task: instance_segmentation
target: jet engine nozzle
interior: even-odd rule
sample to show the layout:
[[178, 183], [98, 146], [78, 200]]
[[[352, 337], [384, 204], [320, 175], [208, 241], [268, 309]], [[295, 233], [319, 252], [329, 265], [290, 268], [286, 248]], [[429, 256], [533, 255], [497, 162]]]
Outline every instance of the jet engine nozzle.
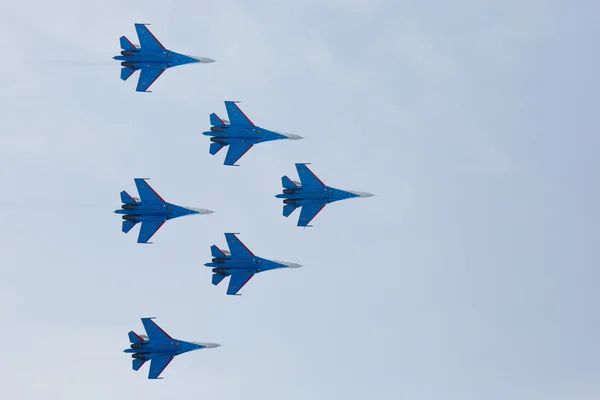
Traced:
[[146, 360], [146, 356], [144, 354], [138, 353], [134, 353], [133, 355], [132, 353], [132, 358], [136, 359], [145, 360]]
[[293, 205], [297, 203], [297, 200], [295, 199], [286, 199], [282, 201], [285, 203], [283, 204], [289, 204]]

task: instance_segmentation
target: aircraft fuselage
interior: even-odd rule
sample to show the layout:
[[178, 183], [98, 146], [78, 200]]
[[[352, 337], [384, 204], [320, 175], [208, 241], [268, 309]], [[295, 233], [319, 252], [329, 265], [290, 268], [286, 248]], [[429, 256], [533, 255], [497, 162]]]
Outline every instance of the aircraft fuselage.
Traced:
[[257, 126], [245, 127], [227, 125], [225, 126], [213, 126], [210, 131], [203, 132], [203, 135], [207, 136], [211, 136], [211, 141], [225, 145], [242, 142], [251, 143], [257, 143], [281, 139], [287, 139], [287, 136]]

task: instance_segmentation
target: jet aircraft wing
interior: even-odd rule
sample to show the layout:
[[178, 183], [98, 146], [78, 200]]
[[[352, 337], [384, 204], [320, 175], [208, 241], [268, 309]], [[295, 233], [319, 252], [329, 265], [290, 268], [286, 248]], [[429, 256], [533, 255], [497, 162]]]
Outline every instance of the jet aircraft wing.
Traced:
[[138, 36], [141, 48], [145, 50], [156, 51], [162, 51], [166, 50], [166, 49], [151, 32], [146, 26], [145, 24], [135, 24], [135, 28]]
[[142, 318], [141, 320], [144, 326], [147, 335], [149, 340], [151, 341], [164, 342], [168, 342], [174, 339], [168, 334], [153, 321], [153, 318]]
[[173, 359], [174, 357], [167, 355], [162, 355], [152, 358], [149, 370], [148, 379], [158, 379], [159, 376], [166, 368]]
[[300, 215], [297, 226], [307, 226], [315, 217], [325, 206], [327, 204], [312, 203], [314, 204], [309, 204], [302, 206]]
[[231, 274], [231, 277], [227, 291], [227, 295], [236, 295], [241, 289], [255, 274], [248, 272], [235, 272]]
[[321, 187], [326, 186], [305, 164], [296, 164], [296, 168], [302, 185], [303, 186]]
[[139, 178], [134, 179], [141, 201], [143, 202], [158, 203], [166, 203], [164, 199], [147, 183], [145, 179]]
[[143, 220], [141, 224], [138, 238], [137, 243], [147, 243], [151, 238], [162, 226], [166, 221], [161, 219], [153, 219], [151, 220]]
[[237, 237], [234, 233], [225, 233], [226, 240], [228, 244], [229, 250], [232, 257], [256, 257]]
[[148, 89], [158, 78], [158, 77], [167, 69], [161, 66], [142, 66], [141, 68], [140, 75], [136, 89], [136, 91], [140, 92], [144, 92], [148, 90]]
[[254, 125], [238, 106], [235, 102], [231, 101], [225, 101], [226, 110], [228, 114], [228, 118], [231, 125], [243, 126], [248, 127], [253, 127]]
[[234, 143], [229, 145], [229, 147], [224, 163], [226, 165], [233, 165], [253, 146], [252, 144]]

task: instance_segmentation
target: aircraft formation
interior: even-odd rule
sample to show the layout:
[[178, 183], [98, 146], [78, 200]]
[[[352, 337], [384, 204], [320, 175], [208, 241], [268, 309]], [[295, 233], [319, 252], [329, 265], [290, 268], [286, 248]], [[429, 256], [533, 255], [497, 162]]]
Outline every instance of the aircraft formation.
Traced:
[[[121, 80], [127, 80], [135, 71], [140, 70], [136, 91], [145, 93], [167, 68], [192, 63], [214, 63], [212, 59], [205, 57], [194, 57], [181, 54], [165, 48], [145, 25], [137, 23], [135, 27], [140, 45], [134, 44], [124, 36], [120, 37], [121, 54], [112, 58], [121, 61]], [[264, 142], [287, 139], [300, 140], [302, 136], [274, 131], [255, 125], [234, 101], [224, 101], [228, 120], [223, 119], [212, 113], [209, 117], [211, 128], [202, 134], [210, 137], [209, 154], [214, 155], [227, 146], [224, 165], [233, 167], [253, 146]], [[139, 198], [133, 197], [123, 190], [120, 194], [122, 206], [114, 212], [122, 216], [122, 232], [127, 233], [140, 223], [137, 243], [151, 244], [150, 240], [167, 221], [181, 216], [210, 214], [215, 211], [177, 205], [166, 201], [149, 185], [146, 178], [134, 178]], [[229, 277], [226, 295], [237, 295], [254, 275], [270, 270], [303, 267], [296, 263], [272, 260], [255, 255], [234, 233], [224, 233], [229, 251], [214, 245], [210, 247], [212, 259], [204, 265], [211, 268], [213, 285], [219, 285], [224, 279]], [[294, 181], [285, 175], [281, 179], [283, 191], [274, 197], [283, 199], [283, 216], [287, 217], [300, 207], [298, 227], [307, 227], [327, 204], [349, 198], [372, 197], [371, 193], [344, 190], [325, 185], [308, 167], [306, 163], [295, 163], [300, 182]], [[219, 343], [189, 342], [173, 338], [153, 321], [154, 317], [140, 318], [147, 335], [139, 335], [133, 331], [129, 332], [130, 347], [123, 351], [132, 355], [132, 369], [137, 371], [150, 360], [148, 379], [158, 379], [175, 356], [194, 350], [219, 347]]]

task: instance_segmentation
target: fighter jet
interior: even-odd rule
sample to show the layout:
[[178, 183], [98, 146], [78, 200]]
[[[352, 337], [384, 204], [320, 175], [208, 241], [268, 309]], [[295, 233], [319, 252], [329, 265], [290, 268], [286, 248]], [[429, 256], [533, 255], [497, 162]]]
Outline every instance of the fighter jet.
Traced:
[[173, 338], [168, 334], [153, 321], [154, 317], [148, 318], [141, 318], [145, 330], [147, 335], [139, 335], [133, 331], [129, 331], [130, 348], [124, 350], [125, 353], [132, 353], [132, 366], [133, 370], [138, 371], [146, 361], [151, 360], [148, 379], [163, 379], [158, 377], [166, 368], [175, 356], [191, 351], [206, 348], [215, 348], [221, 345], [212, 343], [188, 342]]
[[145, 93], [148, 89], [166, 69], [176, 66], [192, 63], [211, 63], [215, 61], [205, 57], [195, 57], [177, 53], [165, 48], [151, 32], [146, 26], [147, 24], [142, 24], [136, 23], [135, 27], [138, 37], [140, 45], [135, 45], [128, 39], [124, 36], [120, 37], [121, 55], [113, 57], [113, 59], [122, 61], [121, 79], [126, 80], [137, 70], [141, 70], [137, 86], [136, 91]]
[[235, 164], [253, 145], [258, 143], [282, 139], [289, 139], [293, 140], [304, 139], [299, 135], [271, 131], [255, 125], [241, 110], [234, 101], [224, 101], [228, 115], [229, 121], [221, 119], [214, 112], [210, 116], [210, 122], [212, 126], [210, 130], [202, 134], [211, 137], [210, 154], [214, 155], [219, 152], [222, 148], [229, 145], [229, 148], [223, 165], [236, 166]]
[[197, 209], [189, 207], [183, 207], [167, 202], [148, 184], [144, 178], [135, 178], [134, 180], [141, 199], [132, 197], [125, 190], [120, 193], [122, 204], [122, 208], [114, 211], [116, 214], [123, 214], [122, 232], [127, 233], [138, 223], [142, 222], [137, 242], [140, 243], [148, 243], [148, 241], [160, 228], [167, 220], [173, 219], [181, 216], [197, 214], [210, 214], [215, 212], [207, 209]]
[[234, 233], [225, 233], [225, 237], [230, 251], [221, 250], [215, 245], [211, 246], [212, 262], [204, 264], [208, 267], [212, 267], [213, 276], [212, 281], [213, 285], [218, 285], [226, 276], [231, 276], [227, 291], [227, 295], [236, 295], [247, 282], [257, 273], [275, 269], [286, 268], [298, 268], [303, 266], [295, 263], [269, 260], [257, 256], [252, 252], [238, 239]]
[[326, 185], [307, 167], [308, 163], [296, 163], [295, 165], [301, 182], [293, 181], [287, 176], [281, 177], [283, 188], [283, 194], [278, 194], [274, 197], [284, 199], [283, 214], [287, 218], [297, 207], [302, 207], [297, 226], [309, 227], [312, 225], [308, 225], [321, 210], [328, 204], [333, 202], [350, 198], [375, 196], [371, 193], [341, 190]]

